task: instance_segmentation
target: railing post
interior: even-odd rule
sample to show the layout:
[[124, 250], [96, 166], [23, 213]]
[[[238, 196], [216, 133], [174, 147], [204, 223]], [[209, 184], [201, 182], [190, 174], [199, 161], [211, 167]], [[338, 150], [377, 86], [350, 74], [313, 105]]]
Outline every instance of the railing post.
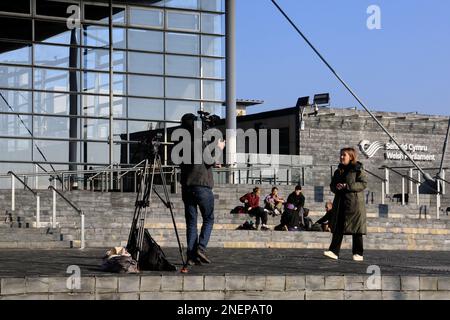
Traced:
[[81, 212], [81, 242], [80, 249], [85, 249], [85, 219], [84, 212]]
[[[56, 192], [53, 188], [52, 193], [52, 227], [55, 228], [56, 228]], [[54, 187], [56, 190], [56, 182], [54, 179]]]
[[238, 184], [242, 183], [241, 182], [241, 171], [239, 168], [238, 173], [238, 180], [239, 180]]
[[276, 185], [277, 178], [276, 174], [276, 170], [274, 167], [274, 181], [273, 185]]
[[64, 173], [62, 173], [61, 176], [61, 188], [63, 192], [64, 190]]
[[386, 194], [390, 194], [389, 181], [389, 169], [387, 168], [385, 168], [385, 178], [386, 184], [385, 188]]
[[289, 185], [290, 179], [290, 171], [291, 170], [287, 169], [287, 177], [286, 181], [287, 179], [286, 184]]
[[381, 184], [381, 204], [383, 204], [384, 206], [385, 202], [385, 181], [382, 181]]
[[413, 169], [411, 169], [413, 168], [409, 169], [409, 178], [410, 176], [409, 185], [409, 194], [414, 194], [413, 185], [413, 180], [412, 182], [413, 174]]
[[[446, 193], [446, 183], [447, 182], [443, 181], [442, 186], [442, 194], [445, 195]], [[443, 168], [442, 173], [442, 179], [446, 180], [445, 179], [445, 171]]]
[[440, 210], [441, 202], [440, 185], [440, 180], [437, 179], [437, 189], [436, 200], [436, 204], [437, 220], [441, 219], [440, 218]]
[[260, 184], [262, 184], [262, 169], [260, 169]]
[[40, 196], [38, 195], [36, 195], [36, 228], [40, 228]]
[[418, 183], [416, 185], [416, 194], [417, 192], [416, 202], [419, 207], [420, 203], [420, 182], [421, 180], [420, 171], [418, 171]]
[[15, 209], [15, 179], [14, 175], [11, 174], [11, 209], [14, 213]]
[[302, 178], [301, 185], [304, 186], [305, 184], [305, 171], [303, 166], [302, 169]]
[[37, 164], [35, 164], [35, 175], [36, 173], [35, 180], [35, 189], [38, 190], [39, 188], [38, 173], [39, 169]]
[[402, 192], [401, 196], [402, 206], [406, 205], [405, 204], [405, 179], [403, 175], [402, 177]]

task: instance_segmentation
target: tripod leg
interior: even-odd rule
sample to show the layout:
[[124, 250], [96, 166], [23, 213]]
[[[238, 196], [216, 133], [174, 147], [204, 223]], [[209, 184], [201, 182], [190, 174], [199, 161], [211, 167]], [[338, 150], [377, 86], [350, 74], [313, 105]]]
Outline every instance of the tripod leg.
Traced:
[[182, 247], [179, 236], [173, 211], [172, 204], [169, 195], [165, 176], [163, 171], [161, 159], [158, 153], [155, 157], [155, 159], [157, 159], [163, 185], [163, 188], [166, 199], [171, 215], [174, 228], [178, 244], [180, 254], [184, 268], [186, 268], [187, 264], [183, 254]]
[[[137, 237], [135, 234], [141, 212], [142, 206], [138, 204], [141, 203], [142, 199], [143, 199], [144, 195], [143, 191], [145, 191], [145, 168], [144, 171], [140, 177], [140, 178], [137, 190], [135, 205], [135, 209], [132, 222], [130, 231], [127, 244], [127, 249], [130, 249], [133, 245], [132, 240], [133, 242], [133, 237], [135, 237], [134, 241], [135, 241], [134, 245], [137, 245]], [[148, 167], [147, 166], [147, 163], [146, 163], [144, 168]]]

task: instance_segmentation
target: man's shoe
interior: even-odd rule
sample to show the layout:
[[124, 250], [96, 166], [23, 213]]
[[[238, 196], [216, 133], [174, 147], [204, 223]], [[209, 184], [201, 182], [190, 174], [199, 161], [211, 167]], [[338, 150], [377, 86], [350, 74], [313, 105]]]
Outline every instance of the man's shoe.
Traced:
[[261, 231], [269, 231], [270, 229], [270, 228], [264, 225], [262, 226], [261, 227]]
[[332, 259], [337, 260], [338, 260], [338, 256], [331, 251], [326, 251], [324, 252], [324, 256], [325, 256]]
[[202, 263], [210, 264], [211, 262], [211, 260], [206, 256], [205, 252], [201, 250], [197, 250], [197, 254], [199, 259]]
[[196, 259], [188, 259], [187, 261], [187, 265], [191, 266], [198, 265], [202, 265], [202, 263], [199, 258], [194, 258]]
[[353, 260], [356, 261], [363, 261], [363, 256], [356, 254], [354, 255], [353, 256]]

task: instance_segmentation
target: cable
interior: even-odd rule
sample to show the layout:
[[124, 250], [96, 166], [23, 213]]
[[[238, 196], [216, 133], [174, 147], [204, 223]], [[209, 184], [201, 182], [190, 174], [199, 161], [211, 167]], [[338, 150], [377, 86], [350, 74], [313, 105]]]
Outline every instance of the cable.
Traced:
[[314, 46], [295, 24], [278, 4], [275, 0], [270, 0], [275, 6], [287, 20], [298, 33], [306, 42], [317, 55], [321, 60], [330, 70], [335, 76], [357, 101], [390, 138], [399, 148], [412, 163], [422, 174], [426, 180], [434, 181], [430, 174], [426, 173], [414, 160], [402, 147], [395, 139], [391, 134], [381, 123], [356, 94], [327, 61]]

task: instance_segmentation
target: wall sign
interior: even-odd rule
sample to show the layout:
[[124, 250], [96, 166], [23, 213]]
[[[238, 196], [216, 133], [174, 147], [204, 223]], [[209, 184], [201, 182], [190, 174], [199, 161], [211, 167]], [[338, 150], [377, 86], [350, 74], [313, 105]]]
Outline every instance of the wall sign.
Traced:
[[[372, 142], [372, 143], [368, 140], [363, 140], [359, 143], [359, 147], [361, 151], [368, 159], [373, 157], [380, 149], [384, 149], [384, 156], [386, 160], [407, 160], [407, 157], [401, 152], [399, 148], [396, 144], [388, 142], [389, 143], [384, 143], [377, 141]], [[428, 153], [428, 146], [412, 144], [402, 144], [401, 147], [408, 152], [415, 161], [436, 161], [436, 155]]]

